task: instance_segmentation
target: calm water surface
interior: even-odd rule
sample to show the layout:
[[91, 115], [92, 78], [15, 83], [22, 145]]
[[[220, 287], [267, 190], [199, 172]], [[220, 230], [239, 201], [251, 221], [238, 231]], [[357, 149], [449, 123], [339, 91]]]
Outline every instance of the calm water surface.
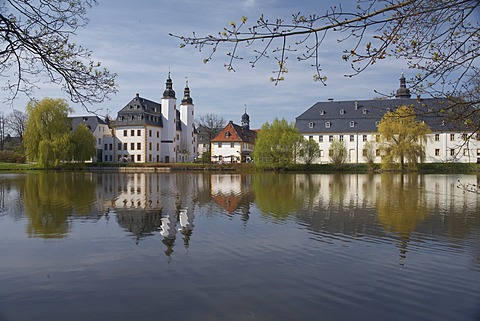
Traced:
[[444, 175], [270, 174], [137, 173], [133, 174], [36, 172], [17, 174], [0, 174], [0, 321], [33, 320], [408, 320], [480, 320], [480, 196], [457, 189], [457, 182], [479, 183], [480, 175]]

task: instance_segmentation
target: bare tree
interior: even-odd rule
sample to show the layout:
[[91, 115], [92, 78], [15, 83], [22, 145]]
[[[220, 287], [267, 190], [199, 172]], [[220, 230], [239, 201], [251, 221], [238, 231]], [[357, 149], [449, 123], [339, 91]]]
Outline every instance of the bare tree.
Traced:
[[100, 63], [92, 60], [90, 51], [72, 42], [71, 38], [80, 27], [84, 27], [88, 22], [85, 16], [87, 8], [95, 4], [97, 0], [51, 0], [47, 1], [39, 0], [8, 0], [0, 2], [0, 75], [7, 78], [4, 89], [10, 91], [10, 99], [15, 98], [20, 92], [31, 96], [39, 81], [44, 81], [46, 76], [53, 83], [61, 85], [63, 90], [68, 94], [72, 102], [81, 104], [102, 102], [108, 95], [117, 91], [115, 80], [116, 75], [101, 67]]
[[223, 117], [216, 114], [210, 113], [205, 113], [207, 114], [200, 115], [196, 122], [198, 125], [198, 131], [201, 136], [205, 138], [205, 142], [210, 142], [225, 126], [225, 121]]
[[6, 126], [11, 133], [20, 138], [20, 140], [23, 140], [23, 134], [25, 130], [27, 119], [28, 119], [27, 114], [18, 110], [13, 110], [13, 112], [8, 115], [6, 119]]
[[341, 53], [343, 59], [351, 64], [352, 71], [347, 77], [357, 75], [370, 66], [389, 57], [404, 59], [410, 68], [416, 69], [418, 73], [410, 81], [411, 88], [420, 93], [435, 95], [457, 96], [462, 84], [479, 77], [479, 71], [475, 65], [479, 56], [480, 25], [478, 20], [479, 0], [453, 0], [449, 1], [425, 0], [357, 0], [357, 7], [352, 11], [344, 10], [341, 5], [329, 8], [325, 13], [306, 15], [299, 13], [292, 14], [291, 23], [281, 19], [269, 20], [263, 15], [251, 25], [247, 27], [247, 18], [242, 16], [240, 24], [233, 22], [216, 34], [204, 36], [185, 36], [171, 35], [181, 40], [181, 48], [189, 44], [199, 50], [212, 48], [204, 62], [210, 61], [220, 45], [228, 47], [228, 61], [225, 65], [228, 70], [235, 70], [234, 63], [244, 59], [239, 48], [243, 45], [249, 50], [247, 55], [253, 68], [262, 59], [274, 58], [278, 63], [278, 68], [274, 71], [275, 76], [270, 79], [276, 84], [284, 79], [287, 69], [288, 58], [294, 56], [297, 61], [310, 61], [314, 71], [313, 79], [326, 85], [327, 77], [323, 74], [320, 61], [321, 49], [327, 46], [325, 40], [332, 35], [349, 47]]

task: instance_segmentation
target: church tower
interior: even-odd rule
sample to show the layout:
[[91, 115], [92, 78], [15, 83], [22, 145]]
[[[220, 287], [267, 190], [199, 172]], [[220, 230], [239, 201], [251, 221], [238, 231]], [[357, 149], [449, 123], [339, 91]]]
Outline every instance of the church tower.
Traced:
[[250, 123], [249, 116], [246, 111], [246, 107], [245, 106], [245, 111], [241, 118], [241, 127], [245, 129], [250, 130]]
[[190, 95], [190, 91], [187, 79], [186, 84], [184, 91], [184, 96], [181, 102], [180, 109], [181, 133], [181, 141], [179, 145], [182, 156], [179, 156], [184, 158], [179, 161], [193, 161], [196, 157], [196, 139], [194, 129], [194, 107], [193, 100]]
[[161, 102], [162, 124], [163, 127], [161, 139], [161, 161], [168, 163], [169, 162], [176, 162], [174, 150], [175, 145], [174, 142], [176, 130], [176, 101], [175, 92], [173, 89], [173, 84], [169, 71], [168, 77], [166, 81], [166, 88], [163, 94]]
[[404, 76], [404, 75], [403, 71], [400, 80], [400, 87], [397, 89], [395, 97], [398, 98], [411, 98], [411, 95], [409, 90], [406, 86], [406, 80]]

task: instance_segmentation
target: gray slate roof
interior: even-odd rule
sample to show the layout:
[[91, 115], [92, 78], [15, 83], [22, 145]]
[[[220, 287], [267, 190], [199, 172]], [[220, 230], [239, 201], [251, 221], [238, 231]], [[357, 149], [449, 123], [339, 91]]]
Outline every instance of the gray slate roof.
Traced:
[[88, 128], [89, 128], [92, 133], [94, 132], [99, 124], [103, 124], [104, 125], [106, 124], [104, 120], [103, 120], [97, 116], [76, 116], [74, 117], [70, 117], [70, 118], [72, 122], [72, 130], [76, 128], [79, 124], [83, 124]]
[[161, 113], [161, 104], [152, 101], [141, 97], [137, 94], [127, 105], [118, 112], [117, 118], [115, 121], [115, 126], [128, 125], [147, 125], [158, 126], [163, 127]]
[[[401, 98], [399, 99], [388, 99], [349, 101], [318, 102], [296, 118], [296, 124], [297, 128], [300, 133], [342, 133], [375, 132], [378, 130], [376, 123], [381, 120], [384, 114], [389, 111], [393, 111], [397, 108], [404, 105], [413, 107], [416, 111], [418, 120], [426, 122], [432, 131], [442, 131], [459, 129], [454, 123], [445, 122], [441, 111], [448, 107], [450, 103], [448, 99], [437, 99], [433, 98], [423, 99], [418, 99]], [[330, 127], [325, 126], [328, 121]], [[310, 127], [313, 122], [313, 128]]]

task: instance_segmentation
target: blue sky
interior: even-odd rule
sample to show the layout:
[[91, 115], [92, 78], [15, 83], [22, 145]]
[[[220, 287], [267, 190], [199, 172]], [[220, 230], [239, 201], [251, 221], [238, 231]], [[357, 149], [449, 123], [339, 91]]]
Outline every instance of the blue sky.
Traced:
[[[196, 116], [207, 113], [214, 113], [224, 117], [226, 121], [232, 120], [238, 124], [245, 107], [250, 116], [252, 128], [260, 128], [264, 122], [271, 121], [276, 117], [292, 121], [316, 102], [332, 98], [336, 100], [370, 99], [379, 96], [374, 90], [385, 93], [391, 93], [398, 88], [398, 80], [403, 70], [409, 76], [404, 62], [391, 60], [382, 61], [358, 76], [351, 78], [343, 76], [351, 72], [350, 65], [341, 59], [343, 49], [351, 49], [346, 43], [338, 45], [336, 35], [331, 35], [321, 53], [321, 63], [325, 74], [328, 78], [327, 86], [314, 82], [312, 78], [314, 72], [309, 63], [297, 63], [292, 55], [287, 66], [289, 70], [285, 81], [276, 86], [268, 80], [275, 65], [274, 59], [261, 61], [254, 69], [245, 61], [235, 64], [236, 72], [228, 72], [224, 66], [228, 58], [220, 52], [214, 56], [211, 62], [204, 64], [203, 60], [209, 54], [190, 47], [180, 48], [180, 42], [168, 34], [189, 35], [194, 31], [199, 35], [215, 34], [232, 21], [240, 22], [242, 15], [254, 22], [262, 13], [271, 20], [278, 18], [290, 21], [292, 13], [301, 12], [306, 15], [325, 12], [329, 6], [341, 2], [343, 6], [354, 5], [355, 1], [328, 0], [324, 1], [256, 0], [205, 1], [193, 0], [160, 1], [154, 0], [98, 0], [98, 4], [88, 11], [89, 25], [77, 31], [75, 42], [93, 51], [93, 58], [118, 75], [117, 81], [119, 92], [104, 103], [88, 107], [102, 114], [108, 113], [113, 117], [138, 93], [145, 98], [160, 102], [165, 86], [165, 81], [170, 70], [178, 100], [182, 97], [186, 78], [188, 78], [191, 95], [194, 100]], [[38, 99], [45, 97], [66, 98], [59, 87], [44, 83], [34, 96]], [[24, 111], [27, 99], [23, 96], [15, 100], [13, 108]], [[81, 107], [71, 104], [77, 116], [87, 114]], [[10, 113], [12, 106], [4, 104], [1, 110], [6, 114]]]

